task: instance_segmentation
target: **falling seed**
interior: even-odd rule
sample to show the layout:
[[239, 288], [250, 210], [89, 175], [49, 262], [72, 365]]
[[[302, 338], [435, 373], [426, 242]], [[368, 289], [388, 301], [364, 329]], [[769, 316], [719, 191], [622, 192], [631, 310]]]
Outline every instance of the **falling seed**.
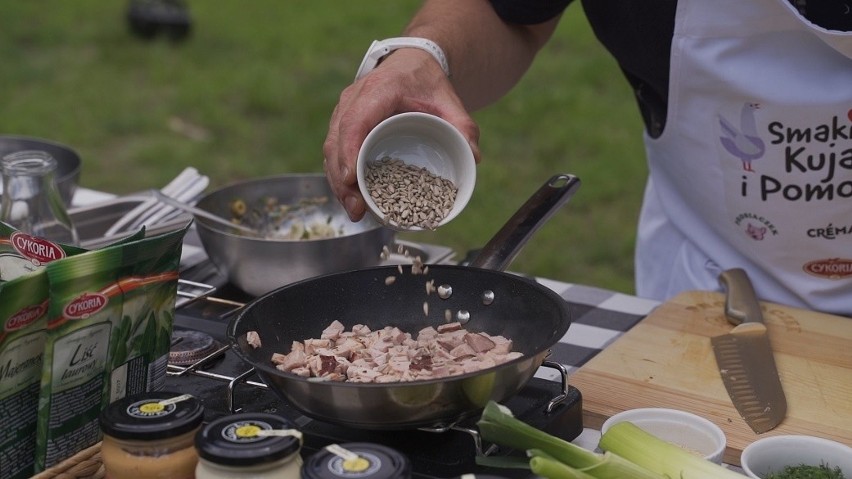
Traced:
[[424, 300], [423, 307], [423, 311], [425, 316], [428, 316], [429, 307], [428, 306], [428, 302], [425, 302]]
[[398, 264], [397, 267], [399, 273], [401, 274], [403, 273], [403, 269], [401, 264]]
[[449, 323], [452, 319], [452, 313], [450, 309], [446, 309], [444, 312], [444, 314], [445, 322]]
[[389, 285], [393, 284], [396, 280], [396, 277], [391, 275], [392, 276], [387, 276], [385, 279], [385, 285]]

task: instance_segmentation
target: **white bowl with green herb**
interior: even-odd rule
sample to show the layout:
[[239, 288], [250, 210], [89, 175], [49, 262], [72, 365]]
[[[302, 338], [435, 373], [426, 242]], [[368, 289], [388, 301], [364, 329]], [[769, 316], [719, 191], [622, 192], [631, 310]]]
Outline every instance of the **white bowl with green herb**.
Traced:
[[761, 438], [746, 446], [741, 455], [741, 465], [745, 473], [753, 479], [782, 479], [810, 477], [821, 479], [852, 479], [852, 448], [841, 443], [823, 438], [805, 435], [780, 435]]

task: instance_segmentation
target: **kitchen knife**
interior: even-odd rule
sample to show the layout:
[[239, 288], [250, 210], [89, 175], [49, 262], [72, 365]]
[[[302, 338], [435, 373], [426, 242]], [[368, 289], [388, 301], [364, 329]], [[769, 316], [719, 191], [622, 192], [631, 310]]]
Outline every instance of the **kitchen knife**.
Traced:
[[718, 279], [727, 292], [725, 307], [725, 314], [729, 322], [736, 326], [727, 334], [711, 338], [711, 343], [724, 385], [736, 409], [755, 433], [759, 434], [775, 428], [785, 417], [787, 404], [775, 363], [766, 327], [763, 322], [761, 307], [747, 274], [743, 269], [737, 268], [724, 271]]

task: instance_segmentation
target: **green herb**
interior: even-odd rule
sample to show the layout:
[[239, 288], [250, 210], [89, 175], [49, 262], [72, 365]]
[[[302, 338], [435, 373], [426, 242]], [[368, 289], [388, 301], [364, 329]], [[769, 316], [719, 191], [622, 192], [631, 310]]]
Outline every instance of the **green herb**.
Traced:
[[797, 466], [786, 466], [781, 473], [770, 473], [764, 479], [846, 479], [839, 467], [832, 468], [825, 464], [815, 466], [802, 464]]

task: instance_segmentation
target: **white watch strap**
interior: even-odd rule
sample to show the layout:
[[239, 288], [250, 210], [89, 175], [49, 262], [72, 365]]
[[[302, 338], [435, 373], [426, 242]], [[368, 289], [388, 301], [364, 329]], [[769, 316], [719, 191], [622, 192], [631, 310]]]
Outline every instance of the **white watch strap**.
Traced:
[[441, 48], [436, 44], [428, 39], [413, 37], [396, 37], [383, 40], [377, 40], [373, 42], [365, 55], [359, 68], [356, 74], [356, 80], [362, 77], [374, 69], [382, 58], [394, 51], [401, 48], [417, 48], [429, 52], [439, 63], [447, 76], [449, 76], [449, 66], [445, 55]]

